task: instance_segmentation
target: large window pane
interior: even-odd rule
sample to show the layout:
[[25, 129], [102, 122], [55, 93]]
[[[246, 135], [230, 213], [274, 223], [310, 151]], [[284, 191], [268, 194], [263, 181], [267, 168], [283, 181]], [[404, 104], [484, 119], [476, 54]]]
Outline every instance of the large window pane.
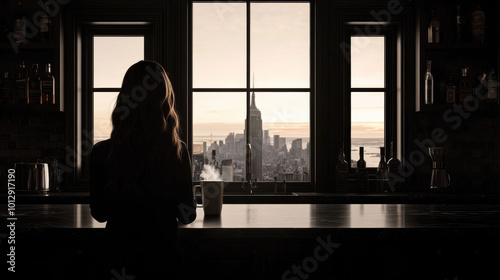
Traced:
[[381, 36], [373, 37], [352, 36], [351, 39], [351, 88], [381, 88], [385, 87], [385, 37]]
[[94, 114], [93, 118], [94, 130], [94, 143], [104, 140], [109, 138], [112, 130], [111, 115], [115, 107], [118, 94], [118, 92], [95, 92], [93, 100], [94, 100]]
[[242, 92], [194, 92], [193, 98], [193, 180], [198, 181], [203, 167], [203, 163], [211, 161], [211, 152], [215, 149], [219, 164], [229, 164], [222, 168], [222, 174], [224, 181], [228, 182], [233, 181], [241, 181], [241, 178], [245, 178], [245, 151], [246, 139], [244, 135], [246, 114], [246, 93]]
[[241, 88], [246, 87], [246, 4], [242, 3], [214, 2], [210, 3], [193, 3], [193, 88]]
[[93, 77], [94, 81], [94, 88], [103, 88], [110, 87], [117, 88], [121, 87], [124, 75], [131, 65], [139, 61], [144, 59], [144, 36], [122, 37], [116, 36], [94, 36], [94, 57], [93, 61], [94, 65], [94, 73]]
[[308, 88], [310, 84], [310, 14], [309, 3], [251, 3], [250, 35], [251, 45], [250, 55], [251, 59], [251, 71], [255, 76], [255, 87], [266, 88]]
[[[274, 181], [275, 176], [281, 181], [285, 179], [287, 181], [310, 181], [310, 102], [309, 92], [264, 92], [252, 94], [250, 112], [251, 116], [260, 115], [262, 131], [251, 131], [250, 138], [254, 160], [252, 163], [255, 168], [260, 168], [255, 172], [253, 172], [259, 180], [270, 181]], [[253, 121], [258, 121], [259, 118], [254, 118]]]
[[367, 167], [377, 167], [380, 159], [380, 154], [379, 147], [384, 146], [384, 93], [382, 92], [375, 93], [371, 92], [367, 93], [357, 92], [353, 92], [351, 95], [351, 160], [355, 163], [359, 158], [359, 147], [364, 146], [364, 156]]

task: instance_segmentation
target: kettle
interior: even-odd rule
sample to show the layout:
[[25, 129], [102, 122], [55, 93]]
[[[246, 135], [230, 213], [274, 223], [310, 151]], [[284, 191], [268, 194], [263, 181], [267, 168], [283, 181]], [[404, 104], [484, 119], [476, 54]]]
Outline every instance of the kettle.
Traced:
[[47, 163], [36, 162], [36, 163], [22, 163], [15, 163], [14, 167], [16, 171], [16, 190], [21, 191], [29, 191], [48, 192], [50, 189], [49, 171], [49, 167]]

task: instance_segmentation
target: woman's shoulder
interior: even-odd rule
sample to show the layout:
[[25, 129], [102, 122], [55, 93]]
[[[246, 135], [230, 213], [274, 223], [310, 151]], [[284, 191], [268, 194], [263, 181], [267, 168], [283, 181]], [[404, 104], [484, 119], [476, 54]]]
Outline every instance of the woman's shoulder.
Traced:
[[98, 142], [92, 147], [91, 156], [92, 157], [99, 157], [106, 156], [109, 152], [111, 147], [111, 143], [109, 139], [106, 140]]

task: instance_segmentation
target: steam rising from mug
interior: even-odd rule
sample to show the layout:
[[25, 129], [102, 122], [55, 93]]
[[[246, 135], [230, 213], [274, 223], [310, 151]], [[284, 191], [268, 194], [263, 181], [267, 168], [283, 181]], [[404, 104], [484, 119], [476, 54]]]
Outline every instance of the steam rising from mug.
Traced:
[[223, 180], [217, 169], [215, 169], [215, 167], [211, 165], [205, 164], [201, 173], [200, 176], [202, 180], [211, 181], [218, 181]]

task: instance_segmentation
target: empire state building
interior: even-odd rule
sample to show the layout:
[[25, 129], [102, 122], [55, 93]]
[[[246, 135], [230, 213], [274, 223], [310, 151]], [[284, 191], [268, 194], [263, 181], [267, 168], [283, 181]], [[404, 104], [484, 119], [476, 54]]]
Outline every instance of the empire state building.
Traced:
[[[252, 172], [252, 177], [258, 179], [256, 180], [262, 181], [262, 148], [263, 138], [262, 121], [261, 114], [260, 110], [256, 107], [255, 96], [255, 92], [252, 92], [250, 108], [249, 117], [250, 115], [250, 120], [248, 124], [249, 134], [249, 142], [251, 146], [252, 152], [252, 159], [251, 157], [252, 162], [251, 166]], [[246, 122], [249, 120], [245, 120]]]

